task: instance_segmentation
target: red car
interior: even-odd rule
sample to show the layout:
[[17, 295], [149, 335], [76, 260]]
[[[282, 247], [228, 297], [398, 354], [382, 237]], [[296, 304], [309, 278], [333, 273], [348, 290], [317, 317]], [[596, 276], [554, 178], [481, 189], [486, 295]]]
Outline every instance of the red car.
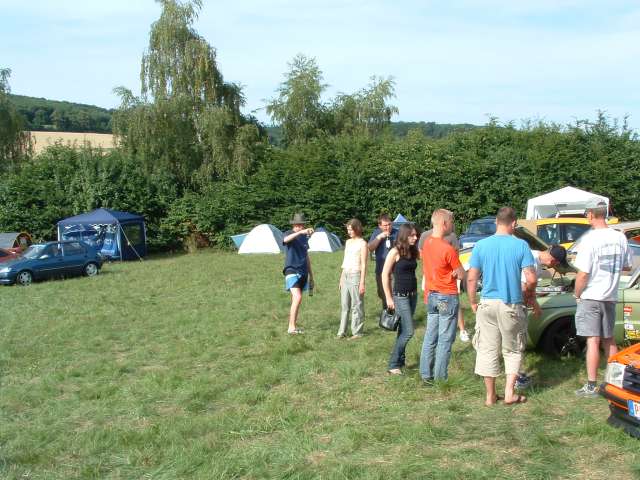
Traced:
[[1, 248], [0, 249], [0, 263], [12, 260], [18, 258], [18, 255], [13, 251], [7, 249]]
[[608, 420], [610, 424], [623, 428], [626, 432], [637, 438], [640, 438], [640, 342], [609, 358], [604, 382], [600, 389], [601, 394], [609, 401], [611, 414]]

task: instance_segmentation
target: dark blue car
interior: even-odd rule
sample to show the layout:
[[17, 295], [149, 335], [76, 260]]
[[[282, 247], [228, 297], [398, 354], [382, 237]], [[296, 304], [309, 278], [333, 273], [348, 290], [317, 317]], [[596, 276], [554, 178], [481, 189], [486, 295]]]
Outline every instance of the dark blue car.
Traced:
[[32, 245], [17, 259], [0, 265], [0, 284], [10, 285], [16, 283], [20, 285], [28, 285], [37, 280], [81, 275], [94, 276], [98, 274], [104, 260], [97, 249], [81, 241], [61, 241], [59, 242], [50, 242], [43, 244]]
[[496, 217], [492, 216], [488, 216], [472, 221], [467, 230], [460, 238], [460, 242], [461, 248], [472, 248], [477, 241], [495, 234], [496, 230]]

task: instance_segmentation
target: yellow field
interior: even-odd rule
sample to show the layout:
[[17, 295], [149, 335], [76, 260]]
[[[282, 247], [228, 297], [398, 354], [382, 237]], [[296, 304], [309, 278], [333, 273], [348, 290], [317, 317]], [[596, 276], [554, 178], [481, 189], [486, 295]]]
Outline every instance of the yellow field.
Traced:
[[104, 149], [111, 149], [115, 147], [114, 138], [113, 134], [84, 133], [66, 132], [51, 132], [29, 131], [33, 144], [35, 154], [39, 153], [49, 146], [59, 143], [72, 146], [81, 146], [87, 143], [94, 147], [100, 147]]

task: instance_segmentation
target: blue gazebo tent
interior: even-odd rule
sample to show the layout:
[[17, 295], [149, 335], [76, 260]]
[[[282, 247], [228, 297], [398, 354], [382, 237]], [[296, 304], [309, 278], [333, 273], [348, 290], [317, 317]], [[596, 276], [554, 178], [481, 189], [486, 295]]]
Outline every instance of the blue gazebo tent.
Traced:
[[146, 227], [142, 216], [126, 212], [101, 208], [94, 211], [71, 217], [58, 222], [58, 240], [82, 240], [99, 248], [102, 255], [110, 259], [118, 259], [123, 260], [140, 259], [147, 254], [146, 241]]
[[396, 217], [392, 222], [394, 227], [398, 227], [403, 224], [410, 223], [402, 214], [398, 214]]

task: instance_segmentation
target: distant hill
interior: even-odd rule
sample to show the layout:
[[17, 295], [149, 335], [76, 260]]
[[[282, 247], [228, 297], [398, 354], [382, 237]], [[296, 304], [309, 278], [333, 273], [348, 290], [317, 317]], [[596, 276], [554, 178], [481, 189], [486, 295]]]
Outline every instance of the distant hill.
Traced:
[[[401, 138], [406, 136], [410, 130], [420, 130], [426, 137], [433, 138], [442, 138], [454, 132], [470, 130], [478, 127], [477, 125], [469, 124], [441, 124], [434, 122], [401, 122], [391, 122], [391, 133], [397, 138]], [[266, 129], [270, 142], [275, 145], [280, 145], [282, 138], [281, 128], [277, 126], [267, 126]]]
[[79, 132], [112, 133], [111, 122], [113, 110], [106, 109], [96, 106], [62, 101], [58, 101], [19, 95], [10, 94], [9, 98], [19, 112], [25, 118], [27, 130], [38, 131]]
[[411, 130], [420, 130], [426, 137], [435, 138], [442, 138], [454, 132], [471, 130], [479, 127], [476, 125], [466, 123], [462, 124], [441, 124], [433, 122], [401, 122], [391, 122], [391, 129], [395, 137], [403, 138]]
[[[105, 109], [97, 106], [11, 94], [10, 99], [26, 120], [28, 130], [37, 131], [78, 132], [112, 133], [112, 120], [113, 109]], [[442, 124], [434, 122], [400, 122], [391, 122], [391, 131], [395, 137], [402, 138], [411, 130], [420, 130], [426, 137], [435, 138], [442, 138], [456, 131], [463, 131], [472, 129], [478, 126], [470, 124]], [[272, 144], [279, 145], [282, 137], [280, 127], [268, 126], [266, 130]]]

